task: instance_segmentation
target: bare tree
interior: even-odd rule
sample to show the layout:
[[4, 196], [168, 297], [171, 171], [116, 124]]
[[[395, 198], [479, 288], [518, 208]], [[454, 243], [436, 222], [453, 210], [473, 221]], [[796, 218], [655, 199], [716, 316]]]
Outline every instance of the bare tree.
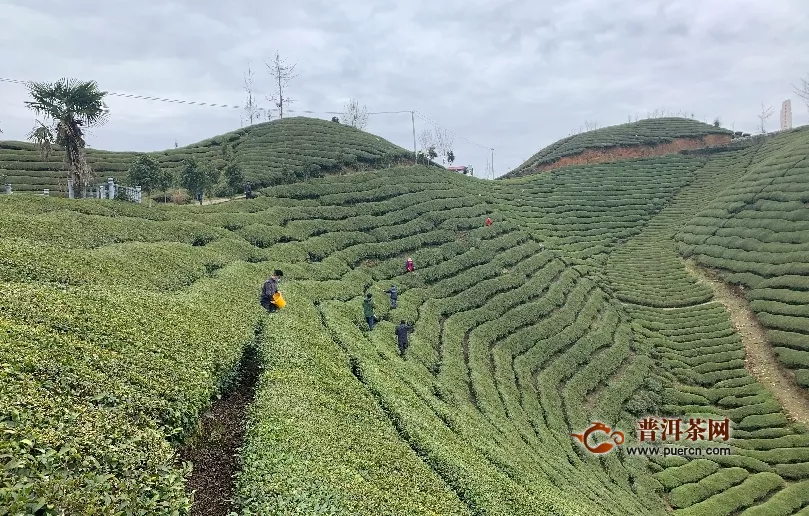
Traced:
[[446, 163], [449, 153], [451, 153], [454, 142], [454, 138], [447, 130], [440, 128], [435, 128], [435, 146], [439, 156], [442, 158], [442, 164]]
[[766, 134], [765, 123], [768, 118], [773, 114], [773, 107], [765, 108], [762, 101], [761, 108], [761, 112], [757, 115], [760, 120], [760, 130], [761, 134]]
[[249, 125], [253, 125], [255, 122], [259, 121], [262, 110], [259, 106], [253, 93], [253, 73], [250, 66], [248, 64], [248, 69], [244, 77], [244, 89], [247, 95], [246, 102], [244, 109], [246, 117], [249, 121]]
[[586, 131], [590, 131], [598, 129], [598, 122], [596, 121], [585, 121], [584, 126]]
[[809, 78], [802, 78], [800, 87], [794, 87], [795, 93], [807, 103], [807, 107], [809, 107]]
[[358, 100], [352, 97], [344, 107], [342, 115], [343, 124], [362, 130], [366, 127], [368, 119], [368, 113], [367, 106], [364, 105], [360, 106]]
[[435, 142], [434, 137], [431, 131], [427, 130], [422, 130], [419, 135], [419, 142], [421, 146], [421, 151], [424, 156], [428, 158], [430, 154], [430, 150], [435, 150]]
[[[290, 80], [291, 80], [299, 75], [293, 73], [297, 64], [287, 65], [280, 57], [280, 53], [276, 52], [275, 60], [271, 63], [266, 65], [271, 76], [273, 77], [277, 91], [267, 99], [275, 104], [279, 111], [279, 118], [283, 118], [284, 105], [294, 102], [294, 100], [284, 96], [284, 91]], [[268, 121], [270, 115], [268, 113]]]

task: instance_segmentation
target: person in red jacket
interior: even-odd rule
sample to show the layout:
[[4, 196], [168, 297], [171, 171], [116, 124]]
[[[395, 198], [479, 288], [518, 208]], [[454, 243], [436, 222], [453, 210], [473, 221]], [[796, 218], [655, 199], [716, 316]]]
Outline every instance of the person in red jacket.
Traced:
[[492, 224], [492, 220], [491, 218], [487, 218], [485, 222], [486, 227], [487, 226], [491, 226]]
[[406, 262], [406, 271], [409, 272], [413, 272], [415, 268], [411, 257], [408, 257], [407, 261]]

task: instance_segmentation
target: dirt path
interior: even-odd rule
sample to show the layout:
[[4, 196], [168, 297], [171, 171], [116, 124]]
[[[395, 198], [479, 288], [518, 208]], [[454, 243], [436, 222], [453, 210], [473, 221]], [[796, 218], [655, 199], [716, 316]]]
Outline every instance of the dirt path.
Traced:
[[193, 494], [192, 516], [227, 516], [237, 509], [230, 503], [234, 493], [234, 477], [238, 470], [237, 455], [245, 434], [245, 416], [247, 407], [254, 397], [255, 388], [259, 373], [259, 360], [253, 348], [248, 348], [242, 360], [240, 381], [233, 390], [214, 403], [210, 410], [203, 417], [201, 423], [202, 428], [198, 438], [189, 446], [179, 451], [178, 458], [182, 461], [189, 461], [193, 463], [193, 471], [186, 484], [187, 491]]
[[233, 200], [240, 199], [244, 199], [246, 195], [241, 195], [231, 198], [216, 198], [207, 200], [203, 199], [203, 205], [219, 204]]
[[745, 366], [749, 373], [771, 392], [782, 407], [788, 419], [809, 425], [809, 398], [804, 390], [795, 383], [793, 373], [784, 368], [768, 343], [763, 329], [756, 318], [747, 300], [741, 292], [734, 292], [733, 288], [717, 278], [709, 271], [702, 268], [690, 260], [685, 262], [686, 269], [700, 282], [713, 289], [715, 300], [721, 302], [730, 313], [733, 324], [740, 336], [745, 348]]
[[[213, 198], [203, 199], [202, 205], [213, 205], [228, 202], [239, 199], [245, 199], [245, 195], [241, 195], [235, 196], [232, 198], [227, 197], [223, 198]], [[199, 201], [195, 200], [193, 202], [186, 204], [182, 204], [178, 206], [200, 206]]]

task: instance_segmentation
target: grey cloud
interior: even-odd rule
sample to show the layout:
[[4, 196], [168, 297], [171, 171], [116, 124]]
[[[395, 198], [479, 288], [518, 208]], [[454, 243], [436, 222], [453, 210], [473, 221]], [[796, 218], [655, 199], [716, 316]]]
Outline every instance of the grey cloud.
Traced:
[[[0, 19], [12, 19], [12, 26], [0, 35], [0, 75], [22, 79], [53, 79], [66, 74], [97, 80], [104, 89], [229, 104], [243, 103], [242, 76], [249, 62], [255, 72], [256, 90], [262, 97], [272, 89], [264, 65], [278, 49], [288, 62], [297, 62], [300, 75], [289, 86], [294, 110], [339, 111], [348, 96], [355, 96], [375, 111], [416, 109], [467, 139], [495, 148], [496, 169], [500, 174], [590, 119], [603, 125], [626, 122], [627, 116], [663, 107], [693, 111], [702, 119], [720, 115], [739, 129], [754, 130], [756, 109], [762, 100], [777, 107], [784, 98], [792, 97], [795, 124], [809, 122], [806, 109], [791, 92], [791, 85], [809, 72], [803, 56], [809, 44], [809, 13], [802, 0], [789, 0], [763, 5], [756, 0], [708, 3], [698, 0], [639, 2], [628, 0], [575, 0], [570, 2], [462, 0], [391, 2], [304, 0], [294, 3], [200, 0], [179, 0], [171, 3], [108, 1], [7, 0], [0, 5]], [[171, 147], [176, 137], [182, 145], [239, 127], [239, 111], [109, 98], [114, 117], [108, 126], [95, 131], [91, 143], [98, 148], [147, 150]], [[7, 138], [22, 138], [34, 120], [23, 106], [25, 88], [0, 83], [0, 124]], [[409, 115], [372, 116], [368, 129], [407, 148], [413, 147]], [[489, 151], [456, 141], [458, 160], [482, 170]], [[428, 127], [419, 119], [417, 130]]]

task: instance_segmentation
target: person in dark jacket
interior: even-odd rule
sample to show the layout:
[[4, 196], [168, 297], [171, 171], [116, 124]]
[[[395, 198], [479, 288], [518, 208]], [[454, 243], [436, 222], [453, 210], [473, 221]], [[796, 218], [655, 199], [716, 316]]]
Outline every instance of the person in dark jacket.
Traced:
[[374, 310], [374, 306], [371, 293], [368, 293], [363, 303], [363, 308], [364, 316], [369, 326], [369, 330], [373, 330], [375, 322]]
[[401, 320], [400, 324], [396, 328], [395, 333], [397, 337], [398, 345], [400, 356], [404, 357], [405, 352], [408, 346], [408, 337], [409, 333], [414, 331], [413, 325], [408, 325], [405, 320]]
[[269, 279], [263, 284], [260, 300], [261, 305], [270, 312], [274, 312], [278, 309], [272, 299], [273, 295], [278, 291], [278, 280], [283, 276], [283, 272], [276, 269]]
[[398, 293], [397, 289], [395, 285], [392, 285], [390, 289], [389, 289], [384, 292], [390, 295], [391, 308], [393, 309], [397, 307]]

